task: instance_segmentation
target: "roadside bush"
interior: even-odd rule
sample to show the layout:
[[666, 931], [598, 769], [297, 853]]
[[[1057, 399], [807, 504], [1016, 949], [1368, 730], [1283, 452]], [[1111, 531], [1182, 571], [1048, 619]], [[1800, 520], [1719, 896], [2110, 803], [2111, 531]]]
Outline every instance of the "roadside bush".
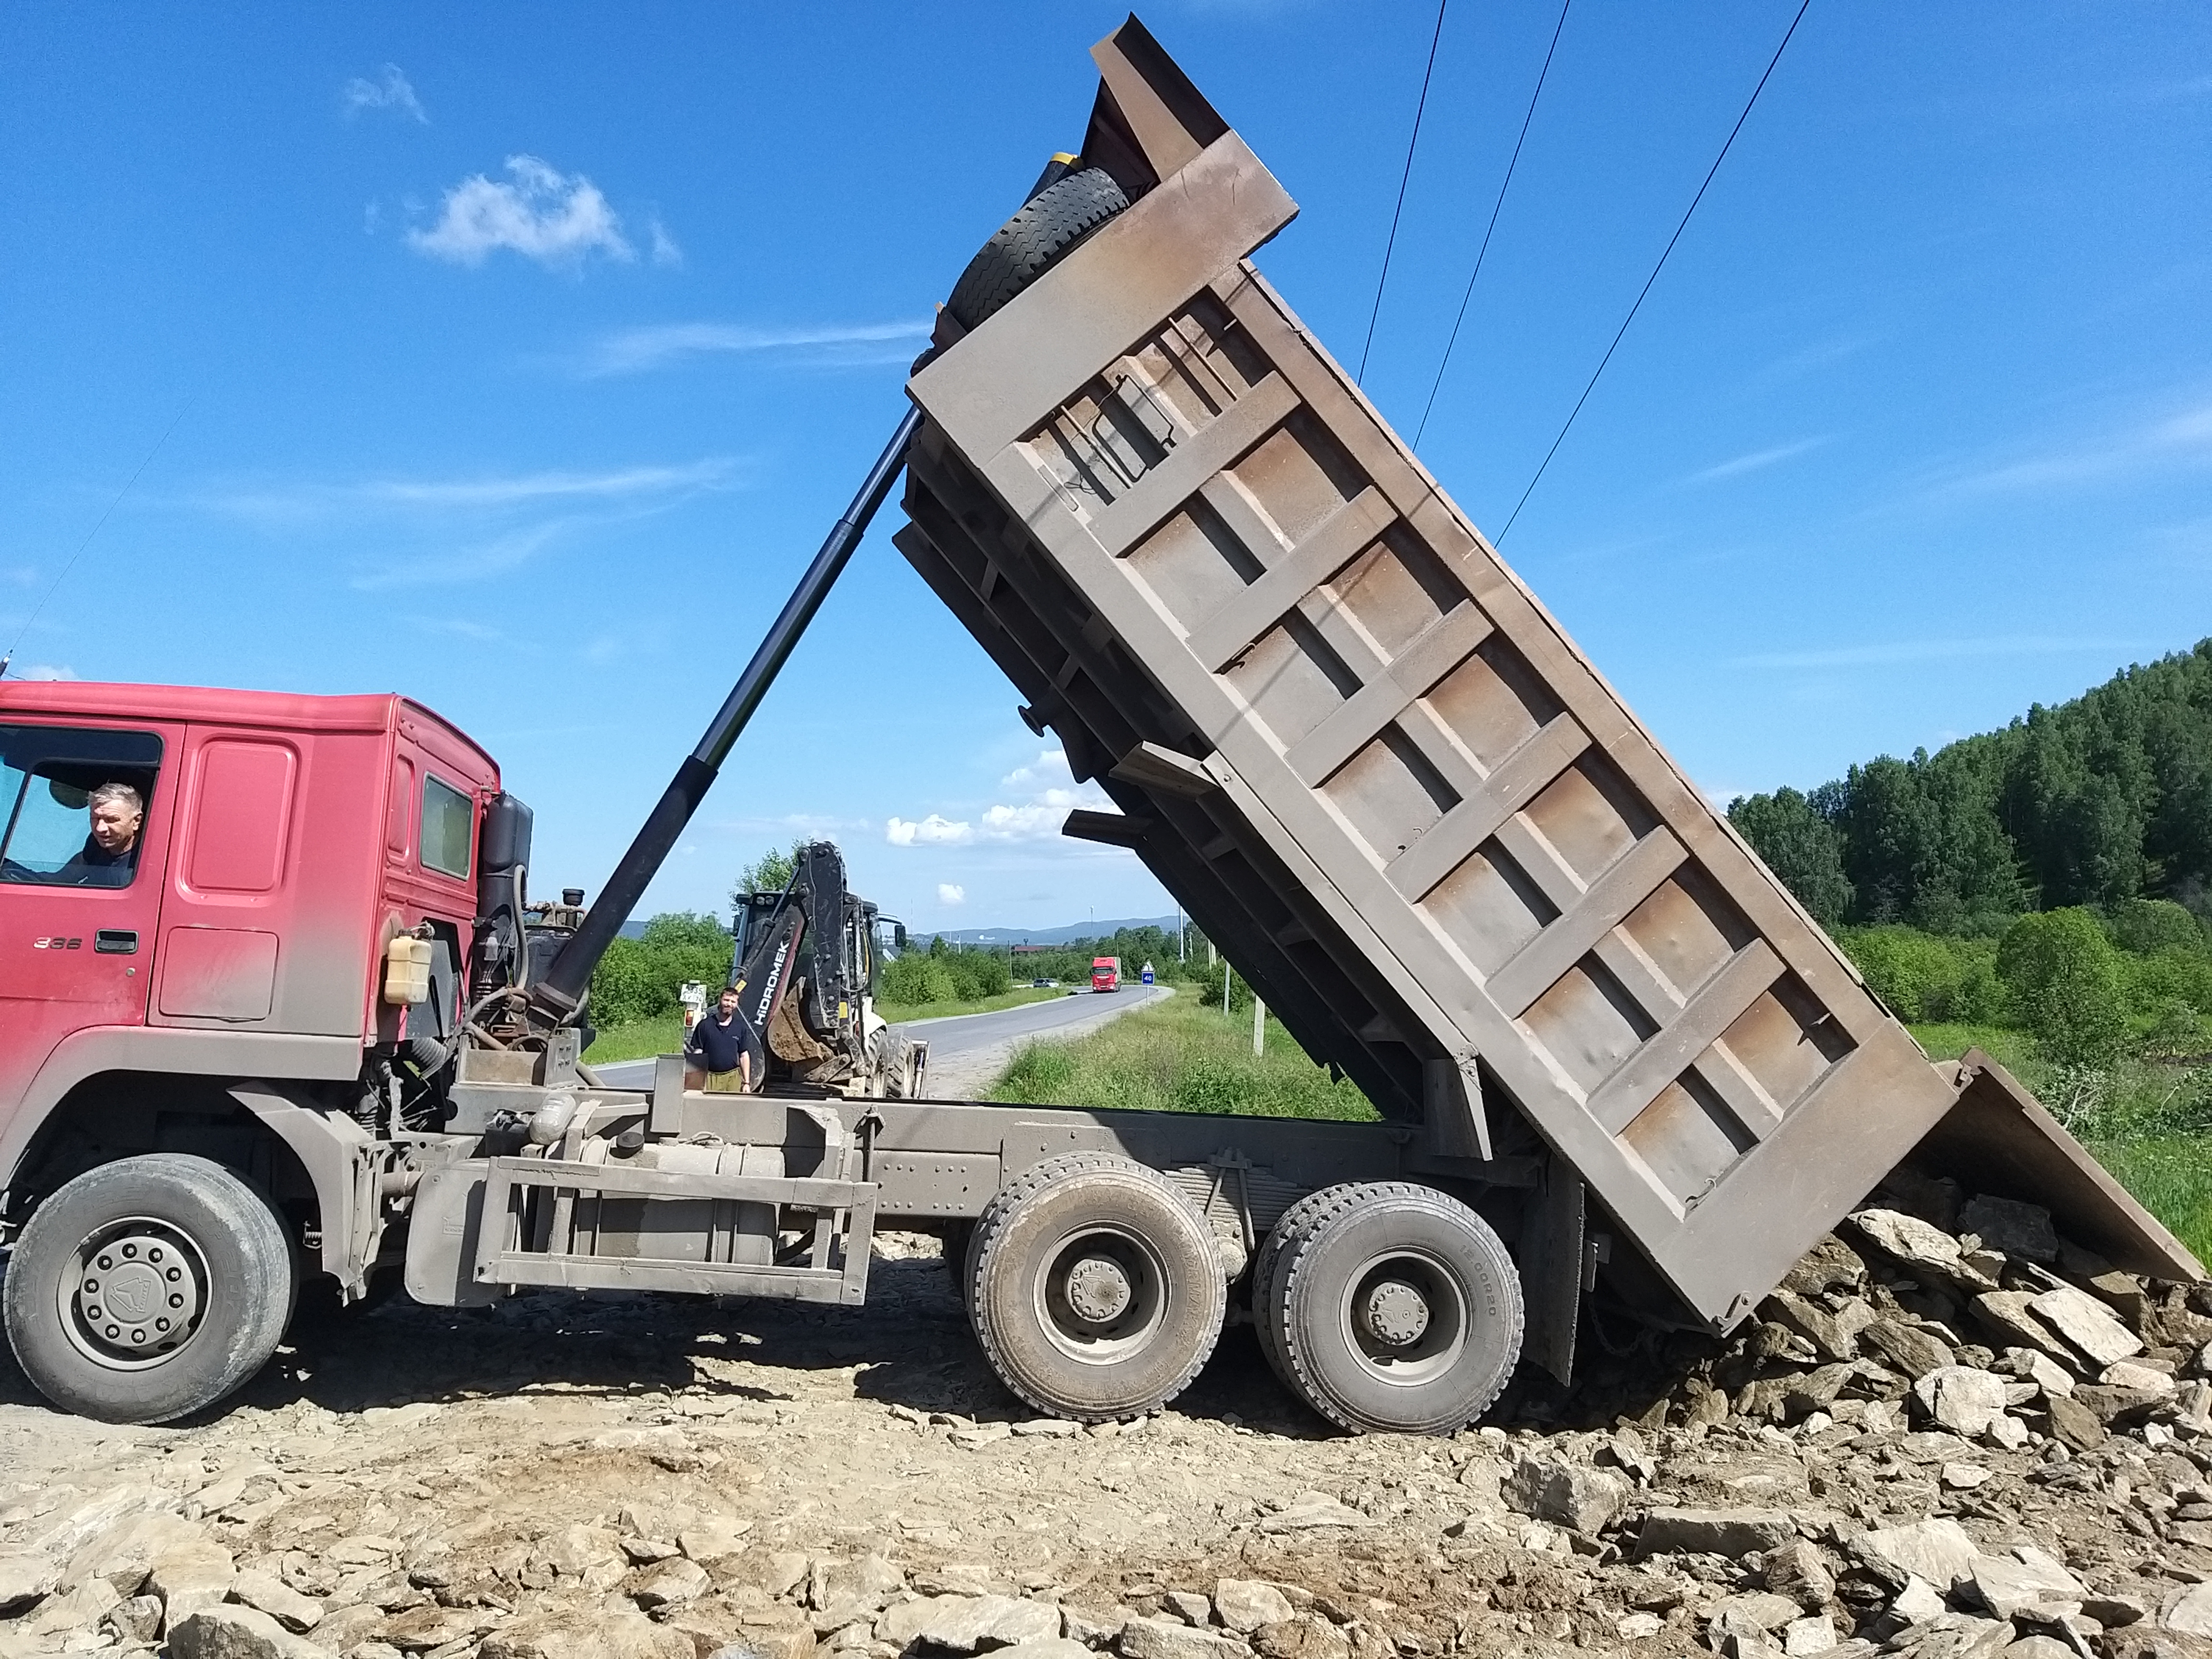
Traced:
[[2021, 916], [2004, 935], [1998, 946], [1996, 968], [2018, 1019], [2032, 1032], [2047, 1059], [2059, 1066], [2094, 1067], [2110, 1064], [2124, 1051], [2129, 1037], [2126, 990], [2121, 960], [2094, 914], [2078, 906]]
[[2125, 901], [2113, 908], [2110, 927], [2114, 942], [2124, 951], [2148, 957], [2172, 950], [2202, 957], [2212, 949], [2203, 925], [2185, 906], [2168, 901], [2136, 898]]
[[1012, 988], [1006, 957], [994, 952], [956, 948], [940, 957], [932, 958], [946, 967], [957, 988], [956, 994], [963, 1000], [978, 1000], [1000, 994]]
[[1938, 937], [1906, 926], [1893, 925], [1841, 932], [1838, 941], [1876, 993], [1902, 1019], [1911, 1023], [1992, 1024], [2005, 1017], [2005, 994], [1996, 974], [1995, 949], [1988, 940]]
[[734, 947], [728, 930], [718, 918], [704, 914], [668, 913], [650, 919], [638, 939], [615, 939], [593, 975], [589, 1004], [592, 1024], [605, 1030], [667, 1015], [678, 1008], [678, 994], [682, 983], [694, 980], [717, 988], [727, 978]]
[[945, 957], [911, 951], [883, 966], [880, 981], [881, 996], [886, 1003], [908, 1006], [957, 1000], [961, 994]]

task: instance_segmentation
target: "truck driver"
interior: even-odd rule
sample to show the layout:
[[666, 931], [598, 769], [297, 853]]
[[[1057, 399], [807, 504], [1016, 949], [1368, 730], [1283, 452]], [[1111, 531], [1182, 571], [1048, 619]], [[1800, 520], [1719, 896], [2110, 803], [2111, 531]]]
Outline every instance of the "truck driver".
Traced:
[[708, 1092], [750, 1092], [752, 1031], [739, 1009], [739, 992], [734, 988], [725, 988], [720, 994], [716, 1008], [696, 1022], [687, 1042], [685, 1052], [688, 1062], [706, 1071], [705, 1088]]
[[82, 848], [64, 866], [55, 879], [63, 884], [125, 887], [131, 880], [143, 817], [143, 801], [138, 791], [128, 785], [111, 781], [97, 787], [88, 793], [89, 833]]

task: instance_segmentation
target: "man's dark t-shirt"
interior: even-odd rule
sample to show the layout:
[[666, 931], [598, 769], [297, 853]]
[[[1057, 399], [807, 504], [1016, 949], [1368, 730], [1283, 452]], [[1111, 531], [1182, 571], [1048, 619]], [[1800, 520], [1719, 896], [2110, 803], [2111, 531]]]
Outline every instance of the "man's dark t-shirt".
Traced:
[[137, 847], [135, 839], [131, 848], [113, 854], [100, 848], [98, 842], [88, 836], [82, 848], [58, 872], [55, 879], [64, 884], [120, 887], [128, 885], [131, 880]]
[[718, 1012], [706, 1013], [693, 1029], [686, 1051], [703, 1064], [705, 1069], [712, 1073], [726, 1073], [738, 1069], [740, 1059], [752, 1045], [753, 1033], [742, 1012], [733, 1011], [726, 1024], [722, 1023]]

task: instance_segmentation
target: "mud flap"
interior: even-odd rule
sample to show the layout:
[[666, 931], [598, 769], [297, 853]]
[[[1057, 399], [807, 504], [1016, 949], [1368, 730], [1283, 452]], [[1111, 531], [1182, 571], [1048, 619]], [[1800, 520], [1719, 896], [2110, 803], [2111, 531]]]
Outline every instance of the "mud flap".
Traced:
[[1525, 1200], [1516, 1261], [1522, 1284], [1525, 1323], [1523, 1357], [1553, 1375], [1563, 1385], [1571, 1384], [1584, 1267], [1586, 1185], [1564, 1161], [1554, 1156], [1547, 1159], [1541, 1178]]
[[2048, 1208], [2057, 1231], [2124, 1271], [2160, 1279], [2193, 1282], [2205, 1278], [2204, 1269], [2186, 1247], [2117, 1182], [2012, 1075], [1978, 1048], [1957, 1062], [1937, 1065], [1959, 1090], [1956, 1103], [1922, 1140], [1905, 1163], [1931, 1176], [1952, 1176], [1968, 1191], [2034, 1203]]

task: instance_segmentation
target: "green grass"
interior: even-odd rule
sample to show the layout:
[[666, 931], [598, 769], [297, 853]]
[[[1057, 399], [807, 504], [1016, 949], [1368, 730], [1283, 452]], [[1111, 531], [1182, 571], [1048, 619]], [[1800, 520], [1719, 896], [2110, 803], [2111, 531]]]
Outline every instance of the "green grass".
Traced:
[[2176, 1135], [2142, 1138], [2126, 1141], [2090, 1141], [2089, 1150], [2134, 1196], [2162, 1221], [2203, 1261], [2212, 1262], [2212, 1149], [2202, 1137]]
[[[600, 1030], [582, 1058], [589, 1065], [609, 1064], [679, 1051], [684, 1042], [681, 1016], [671, 1015]], [[887, 1020], [896, 1022], [986, 1012], [1064, 996], [1066, 991], [1022, 988], [991, 998], [945, 1001], [911, 1006], [878, 1003], [876, 1011]]]
[[583, 1056], [585, 1063], [593, 1066], [652, 1057], [681, 1050], [684, 1040], [681, 1015], [672, 1014], [658, 1018], [611, 1028], [599, 1032]]
[[2034, 1064], [2033, 1040], [2025, 1033], [2014, 1028], [1947, 1024], [1915, 1024], [1907, 1028], [1933, 1060], [1959, 1060], [1969, 1048], [1979, 1047], [2006, 1068], [2019, 1077]]
[[1327, 1070], [1313, 1062], [1272, 1017], [1267, 1022], [1264, 1058], [1252, 1055], [1250, 1013], [1242, 1011], [1228, 1015], [1187, 993], [1125, 1016], [1090, 1036], [1066, 1042], [1037, 1042], [1026, 1046], [985, 1096], [992, 1100], [1105, 1109], [1146, 1109], [1366, 1121], [1378, 1116], [1362, 1093], [1348, 1081], [1333, 1082]]

